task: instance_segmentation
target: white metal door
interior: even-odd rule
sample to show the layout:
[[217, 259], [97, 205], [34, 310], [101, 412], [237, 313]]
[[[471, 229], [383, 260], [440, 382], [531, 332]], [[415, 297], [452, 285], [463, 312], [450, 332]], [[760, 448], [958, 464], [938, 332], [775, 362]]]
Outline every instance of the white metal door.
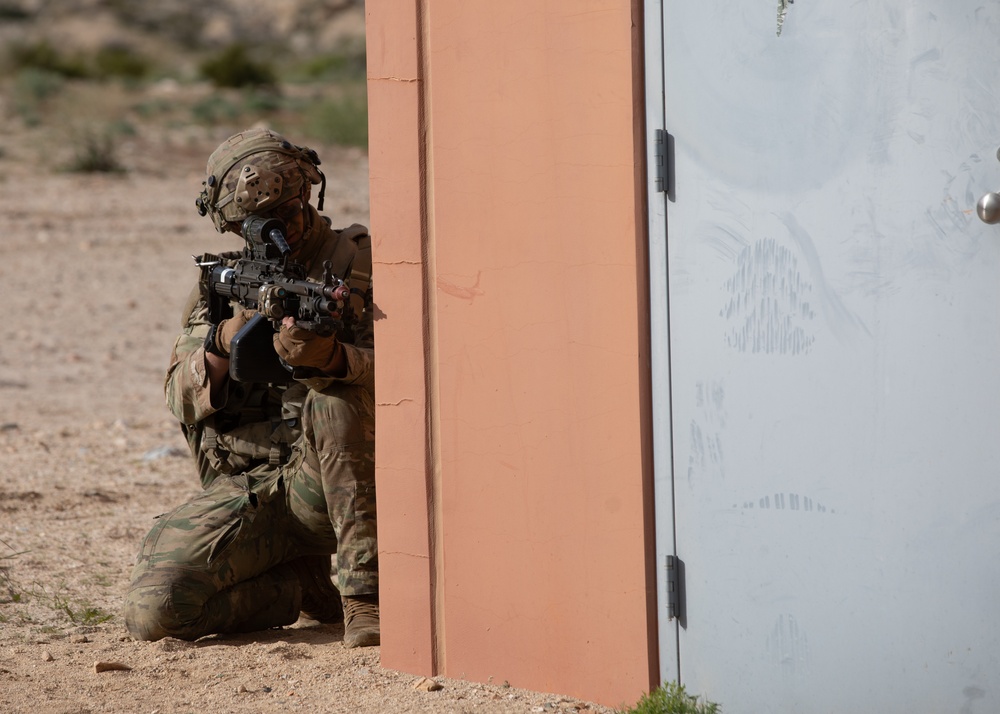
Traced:
[[1000, 227], [984, 225], [975, 214], [976, 199], [1000, 184], [1000, 3], [975, 0], [813, 0], [757, 2], [646, 0], [648, 128], [666, 127], [672, 143], [670, 199], [651, 188], [651, 274], [659, 559], [675, 552], [685, 566], [682, 620], [661, 621], [662, 675], [722, 703], [725, 712], [1000, 712]]

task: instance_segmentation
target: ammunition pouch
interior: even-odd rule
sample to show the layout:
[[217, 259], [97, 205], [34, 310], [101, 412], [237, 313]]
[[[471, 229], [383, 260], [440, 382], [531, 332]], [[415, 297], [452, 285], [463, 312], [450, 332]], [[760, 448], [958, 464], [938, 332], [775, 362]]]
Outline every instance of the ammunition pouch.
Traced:
[[301, 413], [307, 390], [306, 386], [296, 383], [281, 392], [280, 410], [274, 406], [267, 408], [267, 389], [253, 389], [233, 410], [238, 413], [239, 422], [231, 423], [233, 416], [223, 411], [210, 416], [203, 424], [200, 449], [213, 469], [228, 475], [238, 474], [265, 465], [276, 468], [286, 463], [292, 453], [292, 446], [301, 436]]

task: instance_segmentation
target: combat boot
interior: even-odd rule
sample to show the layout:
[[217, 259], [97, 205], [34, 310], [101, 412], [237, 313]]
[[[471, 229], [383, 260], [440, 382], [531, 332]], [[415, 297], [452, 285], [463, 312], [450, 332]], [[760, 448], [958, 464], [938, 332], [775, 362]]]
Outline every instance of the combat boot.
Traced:
[[343, 597], [343, 606], [345, 627], [344, 640], [345, 646], [349, 648], [380, 645], [380, 630], [378, 594], [347, 597]]
[[336, 624], [344, 621], [344, 614], [340, 593], [330, 578], [330, 557], [325, 555], [303, 556], [290, 562], [297, 575], [302, 589], [302, 600], [300, 616], [328, 624]]

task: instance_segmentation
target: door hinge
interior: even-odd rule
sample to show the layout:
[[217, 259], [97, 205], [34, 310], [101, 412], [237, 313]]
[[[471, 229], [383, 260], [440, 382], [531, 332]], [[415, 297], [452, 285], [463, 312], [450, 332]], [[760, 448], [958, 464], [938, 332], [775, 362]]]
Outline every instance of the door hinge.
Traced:
[[666, 558], [666, 603], [668, 620], [681, 619], [682, 613], [683, 563], [675, 556], [669, 554]]
[[656, 192], [669, 192], [668, 178], [669, 174], [668, 169], [669, 149], [668, 134], [666, 130], [662, 129], [658, 129], [654, 131], [655, 189]]

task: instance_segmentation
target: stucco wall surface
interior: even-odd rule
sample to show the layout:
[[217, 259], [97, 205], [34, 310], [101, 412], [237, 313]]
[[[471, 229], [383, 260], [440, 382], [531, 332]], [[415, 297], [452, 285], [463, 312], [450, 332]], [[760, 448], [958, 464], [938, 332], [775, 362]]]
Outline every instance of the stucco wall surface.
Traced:
[[656, 664], [649, 599], [655, 599], [649, 566], [647, 382], [645, 269], [642, 230], [637, 227], [637, 114], [633, 63], [637, 50], [632, 3], [624, 0], [470, 2], [461, 0], [368, 1], [371, 200], [378, 304], [384, 316], [377, 322], [378, 480], [385, 666], [572, 694], [616, 705], [648, 689]]

